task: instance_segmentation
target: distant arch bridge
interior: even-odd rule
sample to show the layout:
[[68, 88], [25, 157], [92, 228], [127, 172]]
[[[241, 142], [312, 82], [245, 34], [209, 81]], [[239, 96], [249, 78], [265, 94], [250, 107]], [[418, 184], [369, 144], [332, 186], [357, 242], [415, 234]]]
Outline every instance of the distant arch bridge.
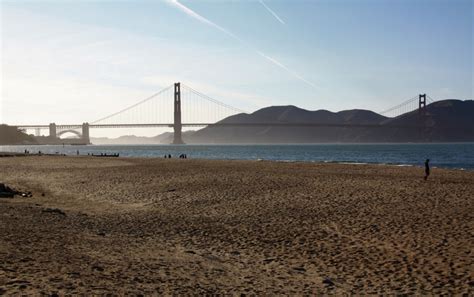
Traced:
[[59, 138], [61, 138], [62, 135], [69, 133], [76, 135], [79, 138], [83, 138], [83, 137], [82, 133], [76, 130], [68, 129], [69, 130], [64, 130], [57, 132], [56, 136]]

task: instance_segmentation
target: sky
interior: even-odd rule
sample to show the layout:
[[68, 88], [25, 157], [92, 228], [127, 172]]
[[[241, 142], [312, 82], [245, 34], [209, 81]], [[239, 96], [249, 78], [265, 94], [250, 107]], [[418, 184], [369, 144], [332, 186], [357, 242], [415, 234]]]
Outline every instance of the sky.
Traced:
[[[135, 103], [178, 81], [222, 102], [249, 112], [271, 105], [292, 105], [311, 110], [325, 109], [335, 111], [357, 108], [381, 111], [422, 93], [426, 93], [435, 100], [451, 98], [473, 99], [473, 0], [408, 0], [218, 1], [86, 0], [39, 1], [0, 0], [0, 49], [1, 77], [0, 123], [15, 124], [77, 123], [92, 122]], [[158, 130], [90, 131], [93, 136], [129, 134], [156, 135]]]

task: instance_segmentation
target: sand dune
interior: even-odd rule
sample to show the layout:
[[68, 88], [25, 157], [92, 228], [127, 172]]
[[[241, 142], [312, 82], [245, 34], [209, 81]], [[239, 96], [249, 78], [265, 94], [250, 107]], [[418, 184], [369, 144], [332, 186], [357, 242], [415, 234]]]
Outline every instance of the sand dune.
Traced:
[[0, 158], [0, 181], [18, 189], [27, 189], [33, 192], [34, 198], [0, 199], [0, 294], [74, 293], [161, 294], [209, 293], [281, 294], [296, 295], [324, 293], [339, 294], [474, 294], [473, 240], [474, 232], [474, 172], [434, 169], [428, 182], [422, 181], [423, 169], [413, 167], [236, 161], [225, 161], [64, 157], [32, 157]]

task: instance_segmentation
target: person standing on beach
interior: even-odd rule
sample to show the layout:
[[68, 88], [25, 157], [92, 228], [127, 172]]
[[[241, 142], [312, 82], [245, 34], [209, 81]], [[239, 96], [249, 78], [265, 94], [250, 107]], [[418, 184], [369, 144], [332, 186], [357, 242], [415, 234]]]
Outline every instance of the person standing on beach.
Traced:
[[428, 180], [427, 179], [430, 174], [429, 159], [426, 159], [425, 164], [425, 173], [424, 180]]

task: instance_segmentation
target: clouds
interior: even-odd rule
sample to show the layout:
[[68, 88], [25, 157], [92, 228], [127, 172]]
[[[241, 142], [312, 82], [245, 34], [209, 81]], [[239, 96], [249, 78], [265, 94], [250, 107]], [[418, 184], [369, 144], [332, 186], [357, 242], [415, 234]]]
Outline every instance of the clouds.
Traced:
[[[212, 27], [224, 33], [230, 37], [241, 43], [269, 62], [283, 70], [290, 75], [298, 80], [315, 89], [319, 89], [317, 85], [283, 64], [281, 62], [258, 49], [248, 42], [245, 41], [233, 33], [219, 25], [206, 18], [192, 10], [188, 7], [182, 4], [176, 0], [168, 0], [167, 2], [171, 5], [175, 7], [183, 12], [189, 16], [197, 20], [202, 23]], [[266, 7], [267, 7], [262, 1], [261, 3]]]

